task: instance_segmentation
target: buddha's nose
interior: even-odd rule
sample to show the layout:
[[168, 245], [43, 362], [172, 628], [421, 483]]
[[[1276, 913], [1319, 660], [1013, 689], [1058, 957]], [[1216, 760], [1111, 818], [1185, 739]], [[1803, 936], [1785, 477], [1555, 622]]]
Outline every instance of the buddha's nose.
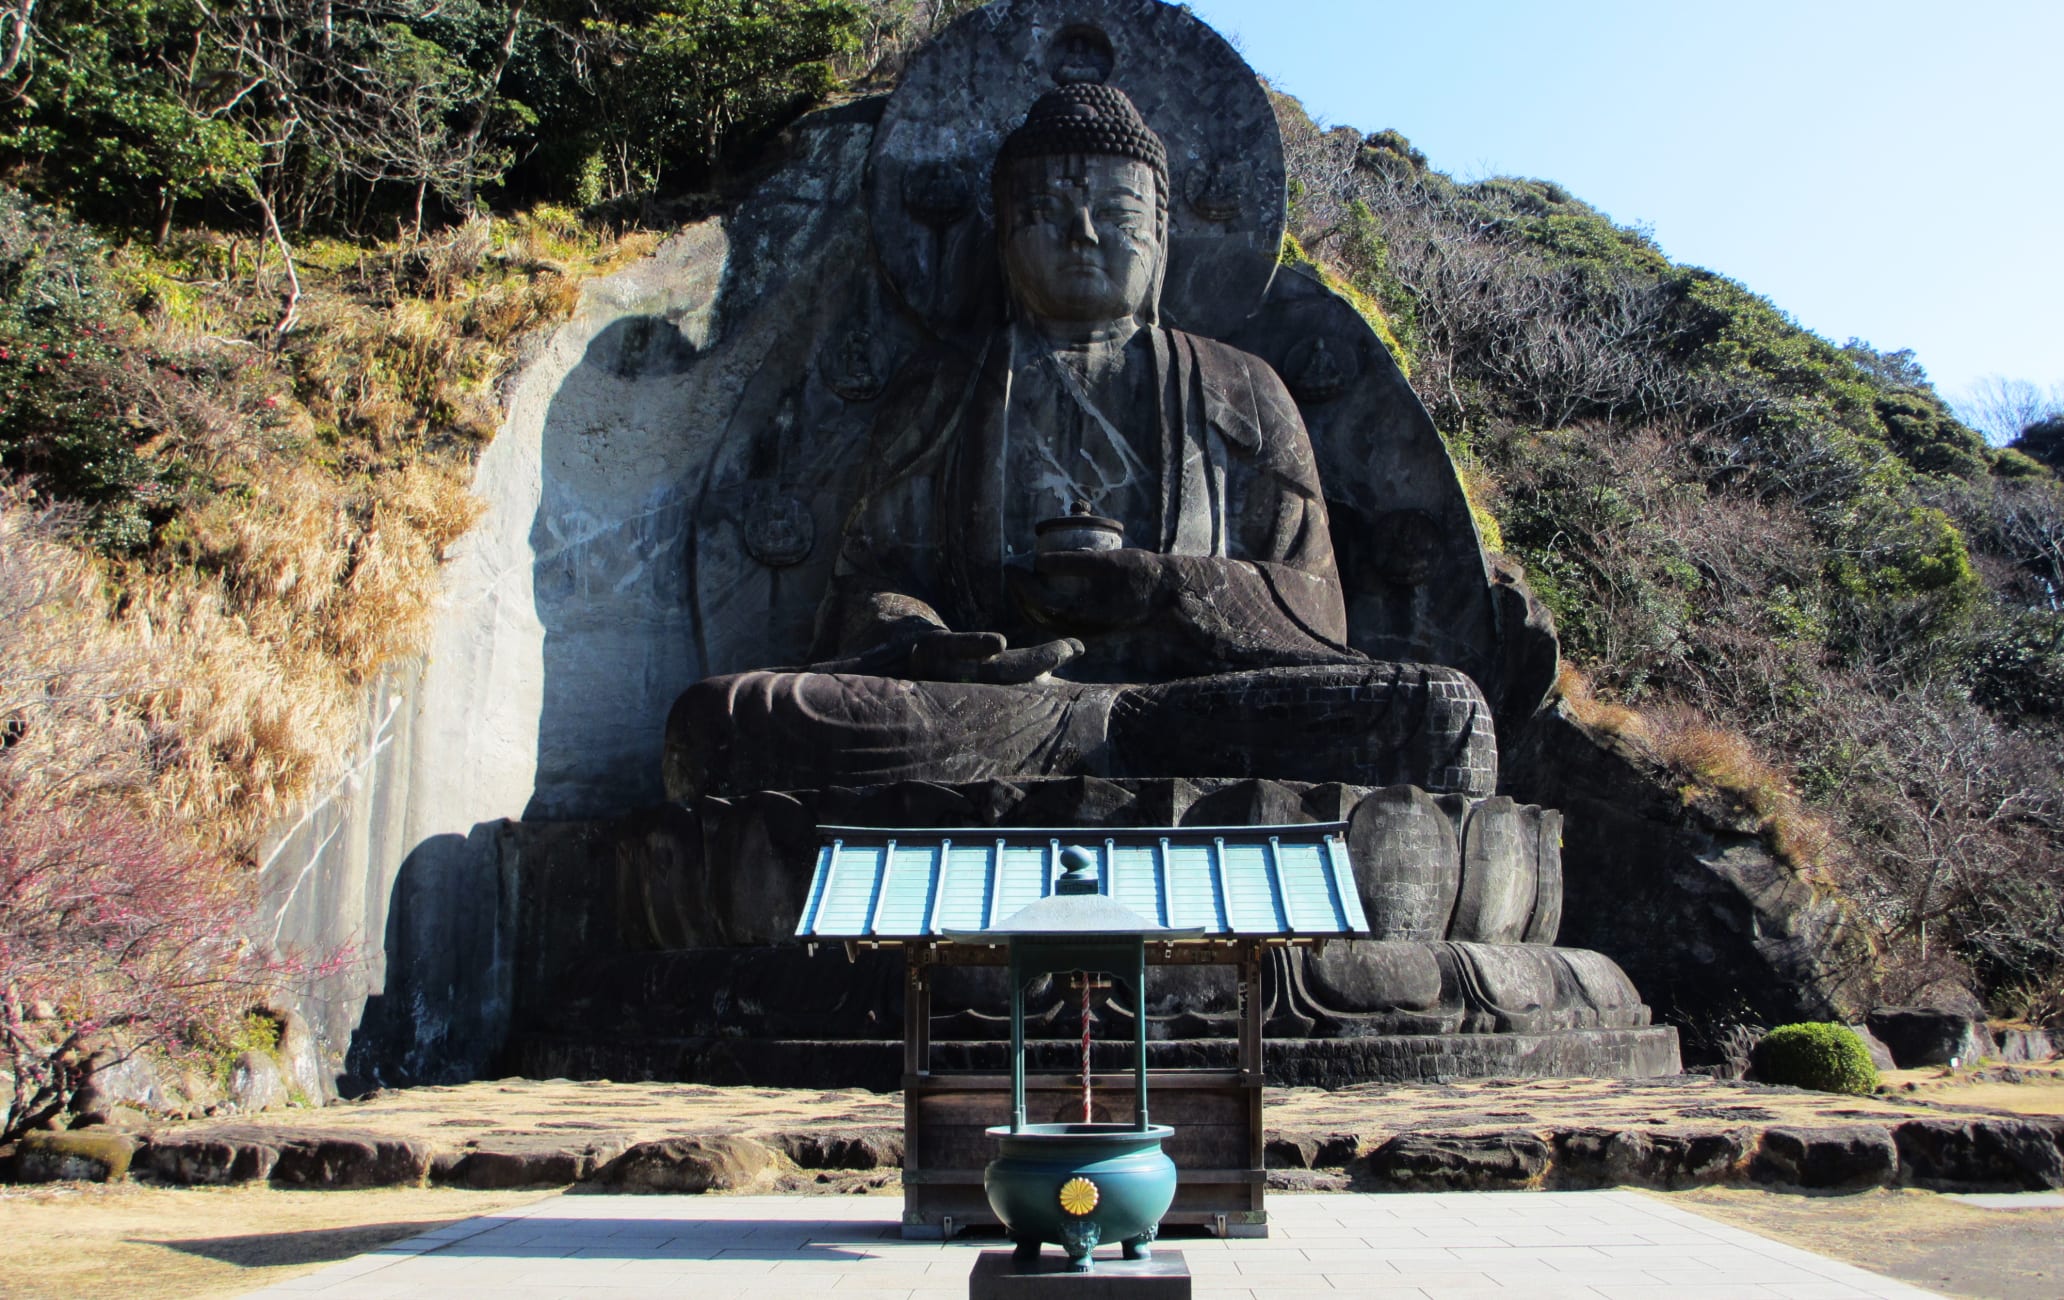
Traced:
[[1093, 245], [1100, 243], [1090, 211], [1086, 206], [1075, 209], [1068, 228], [1068, 235], [1071, 242]]

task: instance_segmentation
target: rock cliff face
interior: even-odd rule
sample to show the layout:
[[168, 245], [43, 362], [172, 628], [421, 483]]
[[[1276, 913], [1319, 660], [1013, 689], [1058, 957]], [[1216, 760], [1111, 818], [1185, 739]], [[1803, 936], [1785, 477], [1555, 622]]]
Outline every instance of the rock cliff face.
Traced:
[[[516, 917], [525, 907], [520, 836], [510, 827], [613, 817], [661, 801], [663, 724], [673, 700], [694, 680], [740, 669], [809, 661], [816, 614], [886, 379], [923, 344], [919, 323], [895, 306], [875, 269], [863, 191], [882, 103], [866, 101], [799, 122], [766, 179], [734, 213], [681, 231], [649, 262], [586, 286], [574, 318], [541, 341], [508, 388], [508, 420], [479, 463], [474, 489], [488, 510], [445, 565], [430, 653], [375, 685], [347, 774], [278, 829], [263, 855], [267, 938], [314, 951], [350, 946], [362, 960], [354, 971], [306, 989], [302, 1000], [325, 1062], [344, 1088], [468, 1078], [488, 1068], [506, 1041], [520, 984]], [[1305, 413], [1342, 497], [1332, 502], [1347, 571], [1403, 518], [1450, 519], [1468, 536], [1467, 507], [1437, 434], [1366, 324], [1312, 280], [1288, 272], [1248, 327], [1266, 346], [1313, 331], [1349, 338], [1369, 377], [1352, 398], [1320, 393]], [[1478, 556], [1400, 573], [1365, 563], [1369, 628], [1385, 653], [1449, 663], [1463, 621], [1472, 645], [1551, 646], [1518, 616], [1504, 638], [1506, 586], [1483, 586]], [[1548, 670], [1510, 647], [1471, 667], [1481, 678], [1539, 698]], [[1378, 481], [1400, 507], [1379, 519], [1360, 508]]]
[[[781, 567], [747, 563], [739, 521], [757, 490], [740, 461], [751, 434], [805, 417], [750, 382], [771, 357], [804, 355], [824, 327], [823, 286], [865, 262], [856, 199], [872, 124], [867, 106], [815, 116], [795, 133], [795, 159], [745, 212], [684, 229], [647, 262], [585, 286], [575, 316], [540, 342], [507, 389], [508, 420], [479, 463], [473, 488], [488, 509], [446, 562], [429, 654], [388, 674], [367, 693], [363, 726], [344, 776], [274, 832], [261, 859], [266, 938], [307, 950], [351, 949], [357, 966], [302, 992], [326, 1064], [346, 1088], [471, 1077], [487, 1067], [507, 1033], [515, 975], [512, 942], [517, 893], [507, 821], [607, 816], [659, 800], [662, 721], [687, 684], [713, 672], [804, 652], [826, 560]], [[833, 531], [836, 519], [805, 520], [804, 530]]]
[[1597, 949], [1618, 961], [1663, 1019], [1699, 1026], [1748, 1018], [1769, 1025], [1801, 1020], [1857, 1019], [1869, 1005], [1873, 954], [1865, 936], [1848, 922], [1839, 899], [1820, 891], [1776, 858], [1752, 825], [1723, 823], [1703, 806], [1687, 806], [1661, 767], [1622, 741], [1576, 722], [1558, 705], [1538, 715], [1510, 756], [1506, 774], [1517, 797], [1562, 809], [1564, 820], [1562, 942]]

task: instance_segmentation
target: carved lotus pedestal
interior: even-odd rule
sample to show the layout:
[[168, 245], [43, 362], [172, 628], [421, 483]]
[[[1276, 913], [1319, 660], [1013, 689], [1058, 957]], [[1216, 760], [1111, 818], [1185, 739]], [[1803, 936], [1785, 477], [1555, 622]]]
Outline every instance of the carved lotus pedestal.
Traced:
[[[1315, 1086], [1479, 1076], [1661, 1076], [1680, 1069], [1675, 1029], [1654, 1025], [1633, 984], [1608, 956], [1552, 945], [1562, 912], [1560, 814], [1500, 797], [1476, 800], [1403, 786], [1381, 789], [1268, 781], [1073, 779], [955, 785], [917, 783], [706, 798], [630, 816], [559, 859], [534, 853], [525, 870], [595, 888], [582, 948], [554, 959], [556, 997], [536, 1004], [515, 1036], [516, 1065], [525, 1073], [807, 1086], [898, 1087], [905, 998], [901, 957], [892, 952], [806, 950], [789, 942], [805, 900], [820, 825], [944, 828], [982, 826], [1206, 826], [1346, 823], [1350, 858], [1374, 938], [1273, 952], [1262, 972], [1269, 1076], [1278, 1084]], [[1146, 1009], [1151, 1067], [1229, 1064], [1235, 1058], [1236, 992], [1227, 975], [1200, 967], [1165, 970]], [[930, 1031], [939, 1068], [1002, 1069], [1008, 1034], [1008, 994], [994, 971], [938, 971]], [[1079, 1009], [1059, 992], [1034, 993], [1026, 1024], [1036, 1069], [1064, 1061], [1079, 1033]], [[1128, 1037], [1135, 1008], [1113, 1000], [1096, 1006], [1101, 1035]], [[572, 932], [562, 908], [548, 933]], [[616, 868], [598, 880], [597, 859]]]

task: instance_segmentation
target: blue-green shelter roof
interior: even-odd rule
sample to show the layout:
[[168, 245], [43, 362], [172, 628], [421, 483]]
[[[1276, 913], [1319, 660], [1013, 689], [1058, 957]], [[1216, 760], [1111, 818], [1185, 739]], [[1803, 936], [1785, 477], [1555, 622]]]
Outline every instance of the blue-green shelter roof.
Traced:
[[1207, 828], [1002, 828], [912, 829], [826, 827], [797, 936], [807, 941], [926, 941], [993, 929], [1020, 909], [1053, 895], [1062, 849], [1078, 846], [1095, 857], [1098, 891], [1155, 926], [1211, 938], [1312, 938], [1366, 935], [1368, 928], [1339, 823]]

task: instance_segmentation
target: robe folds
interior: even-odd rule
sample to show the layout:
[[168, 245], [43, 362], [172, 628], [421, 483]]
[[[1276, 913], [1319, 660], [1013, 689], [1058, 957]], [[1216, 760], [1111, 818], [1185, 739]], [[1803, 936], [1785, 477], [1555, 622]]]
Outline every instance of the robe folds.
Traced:
[[1012, 404], [1021, 339], [1004, 329], [971, 352], [944, 350], [916, 359], [890, 387], [876, 420], [866, 484], [844, 530], [833, 583], [820, 617], [817, 665], [708, 678], [683, 694], [668, 722], [669, 789], [678, 796], [915, 780], [957, 782], [1085, 775], [1112, 777], [1249, 777], [1372, 785], [1409, 784], [1481, 797], [1495, 787], [1496, 747], [1487, 706], [1467, 675], [1439, 666], [1374, 662], [1345, 644], [1346, 617], [1315, 460], [1300, 414], [1280, 379], [1262, 360], [1214, 340], [1149, 326], [1126, 349], [1147, 374], [1124, 372], [1127, 410], [1081, 409], [1104, 433], [1123, 437], [1127, 503], [1126, 545], [1168, 557], [1168, 590], [1138, 624], [1080, 636], [1086, 650], [1052, 675], [1019, 684], [914, 680], [907, 675], [910, 642], [927, 631], [1002, 632], [1014, 648], [1032, 646], [1064, 634], [1039, 622], [1013, 595], [1012, 572], [1032, 562], [1032, 492], [1010, 478], [1015, 439], [1055, 436], [1054, 392]]
[[[1354, 662], [1362, 657], [1345, 646], [1345, 612], [1316, 464], [1301, 417], [1283, 383], [1266, 363], [1227, 344], [1150, 326], [1144, 334], [1151, 429], [1130, 431], [1158, 481], [1149, 484], [1150, 518], [1126, 519], [1127, 545], [1208, 562], [1192, 565], [1168, 615], [1100, 655], [1095, 639], [1076, 673], [1108, 680], [1136, 680], [1278, 665]], [[1056, 635], [1031, 623], [1010, 596], [1005, 569], [1028, 559], [1034, 542], [1016, 505], [1023, 488], [1006, 480], [1013, 440], [1039, 435], [1013, 416], [1014, 335], [1000, 329], [971, 355], [944, 349], [909, 365], [884, 399], [870, 453], [871, 473], [847, 525], [820, 633], [823, 656], [855, 655], [908, 630], [913, 617], [958, 631], [1000, 631], [1018, 646]]]

